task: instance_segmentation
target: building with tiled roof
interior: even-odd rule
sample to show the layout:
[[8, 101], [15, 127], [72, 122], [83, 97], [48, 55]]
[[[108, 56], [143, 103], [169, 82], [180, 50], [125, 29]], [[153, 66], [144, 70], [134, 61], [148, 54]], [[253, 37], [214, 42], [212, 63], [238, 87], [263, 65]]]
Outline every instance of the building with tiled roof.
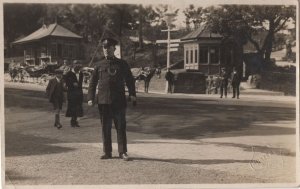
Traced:
[[25, 37], [17, 40], [12, 43], [14, 45], [18, 45], [23, 47], [24, 51], [24, 62], [31, 65], [37, 65], [45, 63], [60, 63], [64, 60], [68, 60], [70, 61], [75, 60], [82, 59], [83, 55], [82, 51], [80, 50], [82, 37], [56, 23], [47, 26], [43, 25], [42, 27]]
[[187, 70], [197, 70], [207, 75], [219, 74], [221, 67], [226, 67], [230, 70], [233, 64], [233, 58], [234, 54], [233, 47], [234, 45], [227, 40], [224, 41], [224, 37], [217, 33], [212, 32], [206, 25], [201, 25], [201, 26], [180, 39], [180, 40], [184, 47], [184, 68]]

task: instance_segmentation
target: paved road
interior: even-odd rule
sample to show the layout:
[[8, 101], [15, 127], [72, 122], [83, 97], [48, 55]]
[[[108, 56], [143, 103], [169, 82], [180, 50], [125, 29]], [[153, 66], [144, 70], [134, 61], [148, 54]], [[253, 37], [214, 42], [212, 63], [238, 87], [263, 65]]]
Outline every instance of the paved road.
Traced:
[[[102, 150], [101, 133], [97, 111], [95, 107], [90, 108], [83, 104], [87, 116], [80, 120], [81, 127], [73, 129], [69, 125], [69, 120], [63, 117], [62, 122], [64, 127], [60, 130], [54, 128], [50, 105], [45, 98], [43, 90], [38, 90], [28, 87], [24, 89], [17, 89], [10, 85], [6, 85], [5, 94], [5, 101], [6, 183], [11, 184], [52, 184], [59, 185], [82, 184], [189, 184], [264, 183], [288, 183], [295, 182], [295, 134], [296, 130], [295, 111], [295, 98], [276, 97], [258, 97], [248, 96], [239, 100], [233, 99], [220, 99], [216, 96], [194, 95], [178, 95], [150, 94], [139, 93], [137, 108], [129, 105], [127, 113], [128, 125], [128, 143], [129, 154], [133, 160], [125, 163], [117, 158], [110, 160], [99, 160]], [[113, 156], [117, 157], [116, 134], [113, 130], [114, 151]]]

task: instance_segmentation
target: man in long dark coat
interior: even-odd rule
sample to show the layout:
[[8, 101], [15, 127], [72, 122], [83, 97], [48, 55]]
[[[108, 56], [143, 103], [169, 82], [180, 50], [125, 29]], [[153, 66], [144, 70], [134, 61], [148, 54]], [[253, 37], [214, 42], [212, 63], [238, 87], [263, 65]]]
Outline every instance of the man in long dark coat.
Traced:
[[236, 68], [234, 66], [233, 71], [231, 75], [231, 82], [233, 90], [233, 94], [232, 98], [233, 98], [237, 97], [235, 98], [239, 99], [240, 89], [240, 83], [241, 81], [239, 73], [238, 73]]
[[169, 70], [171, 69], [167, 68], [167, 73], [166, 71], [165, 79], [167, 80], [168, 84], [168, 90], [167, 92], [172, 94], [173, 90], [174, 80], [174, 74]]
[[[99, 111], [102, 128], [103, 149], [104, 153], [101, 157], [101, 159], [108, 159], [112, 158], [112, 149], [111, 132], [112, 122], [114, 122], [117, 132], [117, 136], [119, 157], [126, 161], [130, 160], [127, 154], [126, 119], [125, 115], [126, 111], [126, 107], [125, 84], [126, 83], [130, 97], [134, 105], [136, 104], [136, 95], [134, 79], [130, 70], [129, 66], [126, 61], [119, 59], [114, 56], [115, 46], [118, 42], [111, 38], [106, 38], [101, 41], [105, 58], [105, 59], [96, 65], [92, 74], [89, 85], [88, 94], [88, 104], [91, 105], [96, 101]], [[98, 92], [97, 96], [95, 95], [97, 86], [98, 88]]]

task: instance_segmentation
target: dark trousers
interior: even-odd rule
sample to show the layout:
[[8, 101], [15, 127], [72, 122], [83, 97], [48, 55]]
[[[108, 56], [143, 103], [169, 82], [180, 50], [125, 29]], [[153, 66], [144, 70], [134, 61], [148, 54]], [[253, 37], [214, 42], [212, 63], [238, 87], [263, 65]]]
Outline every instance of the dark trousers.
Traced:
[[222, 80], [221, 83], [220, 90], [221, 98], [223, 95], [223, 91], [226, 98], [227, 96], [227, 92], [228, 80]]
[[168, 93], [173, 93], [173, 82], [172, 81], [168, 81]]
[[117, 133], [118, 151], [120, 153], [126, 153], [127, 151], [127, 146], [126, 127], [125, 108], [113, 108], [111, 105], [107, 104], [98, 104], [98, 106], [102, 128], [102, 132], [103, 148], [104, 153], [111, 153], [112, 151], [112, 145], [111, 134], [112, 122], [114, 122]]
[[232, 84], [233, 90], [233, 99], [235, 97], [239, 98], [240, 91], [239, 87], [240, 89], [240, 83], [238, 82], [239, 83], [234, 83]]

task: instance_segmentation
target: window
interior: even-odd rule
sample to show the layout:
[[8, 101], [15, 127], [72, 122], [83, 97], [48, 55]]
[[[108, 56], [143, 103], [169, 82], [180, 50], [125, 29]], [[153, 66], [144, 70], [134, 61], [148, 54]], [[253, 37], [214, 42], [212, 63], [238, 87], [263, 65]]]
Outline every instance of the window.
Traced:
[[193, 50], [191, 50], [190, 53], [190, 62], [193, 63], [194, 62], [193, 59]]
[[198, 51], [199, 50], [195, 49], [195, 63], [199, 63], [197, 62], [198, 60]]
[[211, 63], [214, 64], [219, 63], [219, 48], [217, 47], [211, 47], [210, 50], [210, 55]]
[[67, 47], [68, 51], [68, 57], [72, 58], [71, 57], [73, 58], [74, 56], [73, 50], [74, 52], [74, 46], [72, 45], [68, 45], [68, 49]]
[[62, 44], [57, 44], [57, 57], [62, 57], [62, 52], [63, 48]]
[[188, 52], [190, 51], [186, 50], [186, 64], [190, 63], [189, 62], [188, 60], [189, 58], [189, 53]]
[[199, 51], [199, 60], [200, 58], [199, 63], [203, 63], [204, 64], [208, 63], [208, 47], [201, 47]]
[[57, 57], [57, 45], [56, 44], [52, 44], [51, 47], [51, 56], [53, 57]]

